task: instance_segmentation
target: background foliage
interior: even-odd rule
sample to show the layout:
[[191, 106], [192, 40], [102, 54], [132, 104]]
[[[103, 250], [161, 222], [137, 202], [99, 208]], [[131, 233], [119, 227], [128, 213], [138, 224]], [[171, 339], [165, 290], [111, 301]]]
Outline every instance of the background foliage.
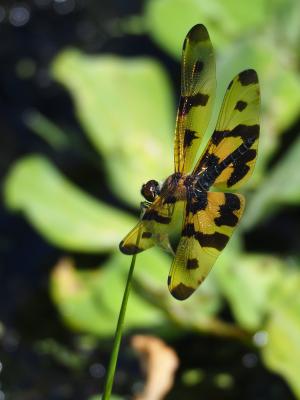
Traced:
[[[79, 334], [81, 344], [73, 356], [81, 361], [83, 341], [87, 341], [89, 350], [95, 348], [95, 337], [105, 347], [106, 340], [112, 336], [130, 259], [118, 253], [117, 244], [137, 220], [141, 184], [152, 178], [160, 180], [172, 172], [172, 145], [179, 77], [179, 63], [183, 38], [193, 24], [200, 22], [207, 26], [217, 54], [218, 92], [214, 119], [206, 136], [210, 134], [226, 87], [231, 78], [242, 69], [255, 68], [259, 73], [262, 96], [262, 125], [258, 164], [254, 176], [246, 190], [247, 208], [240, 227], [204, 285], [187, 302], [177, 302], [167, 293], [166, 278], [171, 259], [159, 249], [152, 249], [138, 256], [134, 287], [127, 316], [127, 329], [152, 332], [174, 342], [189, 332], [195, 332], [194, 341], [201, 347], [203, 335], [225, 337], [225, 342], [244, 343], [253, 360], [261, 359], [265, 368], [282, 376], [291, 390], [267, 397], [271, 399], [300, 398], [300, 306], [299, 231], [300, 176], [297, 169], [300, 152], [299, 126], [300, 84], [299, 66], [300, 6], [297, 0], [256, 0], [249, 3], [215, 0], [148, 0], [138, 14], [129, 14], [106, 26], [108, 34], [120, 35], [120, 41], [129, 36], [136, 40], [147, 35], [157, 54], [148, 54], [144, 48], [137, 57], [94, 53], [76, 48], [64, 49], [57, 53], [49, 66], [50, 76], [70, 94], [82, 136], [60, 123], [60, 118], [52, 117], [38, 105], [25, 114], [24, 121], [32, 135], [36, 134], [51, 150], [47, 155], [30, 150], [29, 154], [12, 163], [5, 178], [3, 189], [5, 205], [11, 212], [20, 212], [42, 237], [68, 257], [60, 260], [51, 270], [49, 280], [51, 299], [67, 328]], [[78, 183], [65, 175], [56, 160], [75, 154], [97, 171], [93, 185]], [[237, 382], [230, 398], [238, 398], [242, 389]], [[85, 256], [78, 258], [78, 254], [94, 254], [93, 269]], [[47, 346], [47, 352], [57, 357], [57, 349]], [[68, 352], [65, 362], [70, 369], [72, 357]], [[89, 188], [99, 186], [95, 197]]]

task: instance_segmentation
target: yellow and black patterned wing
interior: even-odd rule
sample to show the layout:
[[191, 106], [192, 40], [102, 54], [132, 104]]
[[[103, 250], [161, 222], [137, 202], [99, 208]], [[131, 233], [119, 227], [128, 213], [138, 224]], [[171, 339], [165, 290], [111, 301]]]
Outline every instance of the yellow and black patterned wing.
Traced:
[[183, 47], [182, 58], [181, 95], [177, 115], [175, 134], [174, 155], [175, 172], [188, 172], [192, 169], [197, 151], [210, 119], [216, 87], [215, 58], [211, 42], [206, 28], [202, 25], [195, 25], [186, 36]]
[[143, 251], [157, 244], [169, 251], [172, 251], [169, 241], [168, 230], [169, 232], [169, 226], [171, 222], [175, 203], [167, 203], [162, 197], [158, 197], [145, 211], [140, 221], [126, 236], [120, 243], [119, 248], [125, 254], [133, 255]]
[[238, 188], [248, 180], [252, 173], [257, 156], [257, 151], [259, 135], [260, 99], [259, 84], [257, 74], [254, 70], [250, 69], [240, 73], [232, 80], [227, 89], [221, 109], [216, 128], [205, 151], [203, 156], [199, 161], [194, 170], [194, 174], [199, 174], [207, 168], [208, 180], [212, 181], [214, 186], [220, 189], [234, 189]]
[[238, 194], [215, 192], [202, 192], [198, 197], [192, 199], [186, 203], [186, 218], [183, 226], [182, 235], [176, 251], [176, 255], [173, 261], [168, 279], [169, 290], [174, 297], [180, 300], [184, 300], [190, 296], [204, 280], [210, 271], [220, 253], [226, 245], [243, 212], [245, 201], [243, 196]]

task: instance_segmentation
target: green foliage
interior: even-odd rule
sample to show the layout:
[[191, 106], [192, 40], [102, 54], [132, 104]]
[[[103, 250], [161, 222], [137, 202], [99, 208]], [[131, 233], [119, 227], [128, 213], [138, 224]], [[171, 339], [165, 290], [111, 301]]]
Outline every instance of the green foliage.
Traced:
[[201, 21], [208, 29], [214, 40], [214, 44], [219, 47], [227, 44], [238, 38], [250, 28], [255, 29], [259, 28], [264, 22], [264, 14], [266, 11], [266, 1], [259, 0], [249, 3], [237, 2], [234, 0], [227, 1], [217, 0], [208, 1], [202, 0], [153, 0], [147, 2], [145, 13], [148, 31], [159, 44], [177, 58], [181, 52], [182, 43], [182, 39], [190, 28]]
[[[125, 400], [125, 398], [124, 397], [120, 397], [116, 395], [111, 395], [110, 398], [110, 400]], [[88, 400], [101, 400], [101, 395], [97, 395], [92, 397]]]
[[136, 206], [140, 200], [139, 193], [142, 183], [150, 179], [152, 172], [158, 179], [162, 179], [168, 174], [172, 167], [172, 156], [169, 150], [172, 146], [174, 125], [174, 114], [172, 110], [172, 99], [169, 82], [163, 69], [155, 62], [149, 59], [126, 60], [115, 57], [89, 57], [74, 50], [68, 50], [59, 55], [53, 66], [54, 77], [68, 88], [73, 96], [79, 119], [91, 141], [104, 159], [109, 183], [113, 191], [124, 200]]
[[[95, 271], [78, 271], [66, 260], [57, 266], [52, 275], [52, 295], [66, 322], [74, 329], [84, 332], [88, 332], [101, 337], [113, 335], [116, 325], [116, 317], [118, 314], [125, 285], [128, 268], [128, 258], [116, 254], [109, 259], [101, 268]], [[165, 319], [162, 311], [154, 307], [146, 301], [136, 291], [132, 291], [127, 310], [126, 329], [135, 328], [140, 326], [149, 327], [157, 327], [165, 324]], [[147, 252], [144, 257], [146, 267], [152, 264], [164, 271], [166, 264], [158, 252]], [[141, 259], [139, 263], [144, 262]]]
[[280, 284], [283, 277], [283, 266], [278, 259], [270, 256], [265, 256], [241, 254], [234, 257], [230, 257], [227, 262], [223, 262], [222, 267], [217, 269], [216, 273], [219, 284], [224, 294], [229, 302], [233, 313], [240, 326], [247, 330], [254, 331], [261, 327], [268, 313], [270, 300]]
[[251, 201], [248, 207], [242, 223], [245, 228], [251, 228], [254, 226], [264, 218], [274, 212], [282, 205], [296, 205], [300, 203], [300, 175], [297, 166], [299, 161], [300, 149], [300, 138], [298, 138], [291, 148], [286, 153], [281, 160], [265, 178], [264, 184], [260, 188], [253, 196]]
[[[77, 271], [69, 260], [65, 260], [56, 266], [52, 275], [52, 297], [68, 325], [74, 329], [83, 332], [88, 332], [101, 337], [113, 335], [116, 325], [116, 319], [111, 317], [118, 314], [127, 275], [129, 258], [116, 253], [97, 271]], [[192, 329], [208, 332], [213, 321], [211, 317], [219, 311], [220, 301], [217, 291], [208, 285], [202, 292], [198, 292], [189, 302], [175, 304], [166, 289], [166, 283], [168, 270], [170, 263], [170, 258], [157, 249], [152, 249], [138, 256], [138, 263], [134, 277], [134, 284], [127, 309], [126, 330], [143, 326], [162, 332], [166, 332], [171, 323], [175, 322], [184, 327], [190, 325]]]
[[267, 365], [274, 371], [283, 375], [288, 380], [298, 399], [300, 395], [299, 368], [300, 352], [300, 343], [299, 339], [300, 331], [300, 300], [299, 296], [300, 286], [300, 274], [295, 272], [285, 275], [272, 306], [272, 310], [268, 321], [265, 328], [268, 336], [268, 340], [262, 351], [263, 356]]
[[16, 164], [6, 179], [5, 188], [5, 197], [7, 205], [14, 211], [22, 211], [35, 227], [39, 231], [52, 243], [71, 250], [96, 252], [114, 249], [120, 237], [120, 232], [125, 234], [134, 222], [133, 218], [108, 205], [98, 201], [82, 191], [62, 176], [58, 170], [47, 160], [41, 156], [30, 156], [23, 159]]
[[[265, 333], [266, 342], [261, 351], [266, 365], [286, 378], [298, 398], [300, 394], [298, 374], [300, 367], [300, 304], [299, 300], [300, 278], [299, 268], [291, 267], [289, 258], [266, 253], [258, 255], [246, 252], [243, 247], [243, 233], [245, 229], [254, 229], [269, 216], [285, 205], [299, 205], [300, 201], [298, 165], [300, 154], [299, 138], [269, 172], [267, 165], [278, 144], [280, 137], [299, 115], [300, 81], [296, 49], [300, 39], [300, 5], [296, 0], [278, 0], [266, 1], [254, 0], [250, 3], [216, 0], [149, 0], [146, 5], [144, 19], [146, 28], [154, 40], [174, 57], [179, 57], [183, 39], [188, 29], [195, 23], [202, 22], [207, 26], [217, 51], [219, 72], [217, 104], [214, 121], [226, 87], [232, 77], [242, 69], [253, 67], [259, 71], [262, 94], [262, 129], [258, 167], [251, 185], [256, 187], [254, 193], [248, 194], [246, 212], [240, 227], [203, 286], [186, 302], [176, 302], [167, 291], [166, 279], [171, 259], [159, 249], [152, 249], [138, 256], [132, 295], [129, 300], [126, 329], [145, 328], [158, 331], [162, 334], [176, 334], [180, 329], [248, 339], [259, 330]], [[175, 113], [170, 85], [165, 72], [159, 64], [149, 59], [127, 59], [111, 56], [87, 56], [76, 50], [67, 50], [58, 55], [53, 64], [53, 76], [68, 89], [72, 96], [79, 122], [102, 159], [111, 189], [124, 203], [137, 206], [140, 199], [139, 192], [141, 184], [151, 178], [164, 179], [172, 170], [172, 136]], [[64, 260], [54, 269], [51, 279], [52, 297], [64, 320], [72, 329], [102, 337], [113, 335], [130, 258], [116, 253], [118, 242], [135, 223], [135, 219], [128, 214], [87, 194], [64, 177], [50, 161], [39, 155], [31, 155], [18, 161], [11, 169], [5, 181], [4, 191], [6, 203], [11, 210], [22, 212], [34, 227], [51, 243], [68, 250], [107, 253], [107, 260], [96, 270], [77, 270], [70, 260]], [[68, 146], [69, 136], [39, 114], [34, 114], [27, 120], [27, 124], [54, 148], [59, 150]], [[236, 323], [228, 324], [218, 316], [226, 299]]]

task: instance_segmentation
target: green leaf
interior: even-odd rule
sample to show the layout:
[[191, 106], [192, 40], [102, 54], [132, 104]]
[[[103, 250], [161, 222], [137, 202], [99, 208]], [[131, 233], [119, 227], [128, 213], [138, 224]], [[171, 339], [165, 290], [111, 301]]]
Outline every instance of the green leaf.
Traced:
[[[138, 255], [134, 274], [133, 290], [130, 295], [129, 302], [126, 313], [125, 329], [139, 328], [144, 327], [157, 330], [170, 334], [169, 323], [175, 322], [184, 328], [209, 332], [212, 328], [216, 333], [218, 329], [212, 319], [220, 307], [220, 298], [212, 282], [208, 282], [186, 302], [180, 302], [174, 299], [170, 294], [167, 287], [167, 277], [171, 262], [171, 258], [160, 249], [153, 248]], [[51, 290], [53, 298], [66, 323], [74, 329], [100, 336], [108, 336], [113, 334], [116, 326], [116, 319], [118, 314], [127, 274], [131, 258], [117, 253], [107, 261], [99, 270], [87, 271], [77, 271], [70, 262], [64, 261], [55, 268], [52, 278]]]
[[[123, 397], [122, 397], [115, 395], [111, 395], [110, 398], [110, 400], [127, 400]], [[93, 396], [90, 398], [88, 399], [91, 400], [100, 400], [102, 399], [102, 395], [97, 395]]]
[[[86, 332], [103, 337], [112, 335], [116, 327], [117, 319], [125, 286], [126, 278], [131, 258], [117, 253], [107, 261], [100, 269], [91, 271], [77, 271], [70, 262], [63, 260], [55, 269], [52, 276], [51, 285], [52, 296], [66, 323], [74, 329], [82, 332]], [[141, 327], [156, 328], [166, 325], [166, 320], [163, 311], [147, 302], [140, 294], [132, 290], [126, 312], [125, 330]], [[167, 275], [167, 256], [156, 250], [143, 253], [137, 257], [136, 269], [144, 269], [154, 265]], [[165, 280], [165, 289], [167, 292], [166, 278]], [[148, 270], [148, 277], [152, 272]]]
[[71, 250], [93, 252], [107, 251], [116, 248], [122, 238], [132, 226], [135, 220], [128, 215], [97, 200], [86, 194], [69, 181], [44, 157], [33, 155], [18, 161], [11, 170], [5, 181], [4, 193], [7, 206], [14, 211], [21, 211], [38, 231], [48, 240], [55, 245]]
[[300, 289], [300, 275], [298, 271], [297, 273], [287, 273], [282, 281], [281, 290], [278, 291], [277, 297], [273, 304], [271, 315], [265, 328], [268, 339], [266, 345], [262, 349], [263, 358], [266, 364], [269, 368], [282, 375], [287, 381], [294, 392], [296, 397], [300, 399], [300, 383], [299, 379], [300, 363], [300, 299], [299, 295]]
[[30, 129], [48, 143], [54, 150], [59, 151], [64, 149], [70, 146], [70, 139], [65, 133], [65, 132], [39, 112], [35, 110], [31, 110], [25, 114], [24, 118], [23, 118], [26, 125]]
[[300, 139], [298, 138], [269, 174], [264, 184], [261, 185], [259, 190], [256, 192], [247, 206], [245, 215], [242, 221], [243, 228], [248, 229], [252, 227], [260, 221], [260, 220], [269, 216], [281, 205], [295, 205], [300, 203], [300, 175], [298, 169], [300, 150]]
[[227, 259], [222, 257], [220, 267], [214, 272], [221, 290], [229, 303], [235, 318], [240, 326], [247, 330], [254, 330], [259, 328], [267, 314], [270, 301], [282, 279], [281, 264], [279, 260], [274, 257], [269, 256], [251, 255], [243, 255], [240, 253], [231, 253]]
[[265, 1], [259, 0], [250, 3], [244, 2], [239, 3], [234, 0], [228, 0], [225, 2], [221, 0], [213, 0], [209, 1], [203, 0], [150, 0], [146, 3], [145, 14], [146, 23], [149, 32], [156, 41], [167, 51], [176, 57], [180, 57], [183, 40], [186, 34], [193, 25], [200, 23], [204, 24], [208, 28], [214, 44], [217, 48], [226, 45], [235, 38], [240, 38], [241, 34], [249, 29], [257, 29], [258, 26], [262, 25], [265, 19], [266, 5]]
[[157, 63], [149, 59], [140, 58], [131, 60], [110, 56], [88, 56], [74, 50], [64, 52], [57, 57], [53, 65], [53, 76], [69, 89], [74, 99], [78, 117], [87, 134], [103, 158], [107, 167], [108, 181], [113, 191], [123, 199], [132, 204], [137, 205], [140, 200], [140, 189], [142, 184], [149, 179], [161, 180], [170, 174], [172, 169], [174, 117], [170, 85], [165, 73]]

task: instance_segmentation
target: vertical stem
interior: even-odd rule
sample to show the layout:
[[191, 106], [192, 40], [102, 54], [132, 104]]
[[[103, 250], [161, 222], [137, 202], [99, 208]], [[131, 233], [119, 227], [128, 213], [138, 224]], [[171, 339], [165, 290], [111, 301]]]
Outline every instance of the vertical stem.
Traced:
[[129, 295], [132, 281], [132, 277], [134, 269], [136, 258], [136, 254], [132, 256], [130, 268], [128, 274], [127, 281], [124, 293], [120, 311], [115, 334], [114, 339], [113, 348], [107, 372], [106, 378], [102, 400], [109, 400], [110, 398], [115, 372], [118, 356], [122, 334], [125, 314]]

